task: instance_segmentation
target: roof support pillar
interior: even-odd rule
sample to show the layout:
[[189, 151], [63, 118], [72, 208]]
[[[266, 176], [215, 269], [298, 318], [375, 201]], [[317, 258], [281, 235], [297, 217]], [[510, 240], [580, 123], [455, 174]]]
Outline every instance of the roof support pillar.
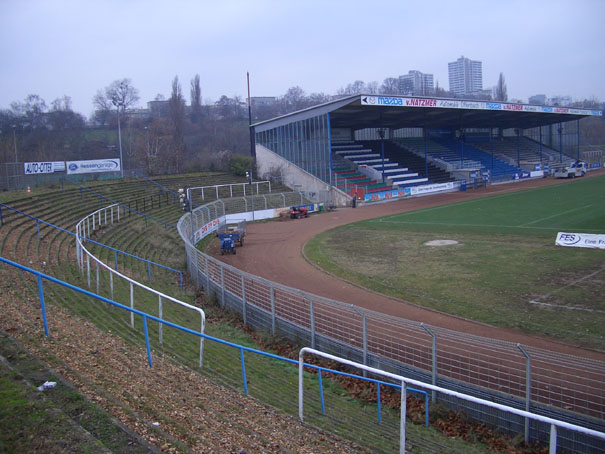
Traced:
[[562, 123], [559, 123], [558, 134], [559, 132], [559, 138], [560, 156], [560, 163], [562, 163], [562, 153], [563, 149], [562, 134], [563, 130]]
[[577, 160], [580, 160], [580, 121], [578, 118], [577, 123]]
[[428, 129], [425, 127], [423, 127], [424, 147], [425, 168], [425, 176], [428, 180]]
[[517, 138], [517, 166], [520, 170], [520, 142], [521, 128], [516, 128]]
[[539, 130], [539, 141], [540, 159], [540, 163], [543, 170], [542, 159], [542, 153], [543, 149], [542, 138], [542, 125], [540, 125]]

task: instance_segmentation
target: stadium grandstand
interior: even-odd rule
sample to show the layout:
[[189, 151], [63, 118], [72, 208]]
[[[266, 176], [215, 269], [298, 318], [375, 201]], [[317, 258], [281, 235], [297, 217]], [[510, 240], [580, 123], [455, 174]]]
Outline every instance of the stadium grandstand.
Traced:
[[602, 153], [587, 152], [580, 139], [580, 118], [602, 115], [602, 111], [496, 102], [367, 95], [355, 95], [252, 125], [256, 144], [255, 153], [260, 174], [282, 178], [287, 184], [311, 189], [308, 196], [337, 205], [350, 203], [354, 195], [363, 202], [406, 196], [419, 191], [424, 193], [457, 188], [462, 184], [520, 180], [546, 176], [553, 165], [566, 164], [578, 159], [587, 160], [591, 169], [603, 166]]

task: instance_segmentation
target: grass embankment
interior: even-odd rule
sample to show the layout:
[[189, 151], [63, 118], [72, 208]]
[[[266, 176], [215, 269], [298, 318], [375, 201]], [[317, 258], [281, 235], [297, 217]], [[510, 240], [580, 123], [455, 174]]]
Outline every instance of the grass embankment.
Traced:
[[[398, 438], [398, 411], [382, 407], [382, 425], [377, 425], [377, 405], [357, 401], [337, 383], [325, 378], [324, 382], [327, 416], [322, 416], [320, 410], [317, 374], [305, 374], [307, 421], [378, 452], [389, 452], [396, 449]], [[128, 344], [144, 352], [144, 336], [140, 317], [135, 317], [133, 330], [130, 326], [130, 316], [122, 310], [111, 308], [90, 298], [50, 283], [45, 283], [44, 287], [52, 343], [61, 343], [65, 341], [57, 331], [56, 317], [60, 308], [67, 309], [77, 325], [79, 320], [88, 320], [110, 339], [118, 335]], [[245, 359], [248, 390], [250, 395], [291, 415], [297, 415], [297, 369], [286, 362], [246, 353]], [[221, 311], [202, 299], [198, 299], [189, 286], [182, 292], [176, 289], [174, 276], [169, 273], [158, 273], [158, 280], [155, 271], [152, 286], [189, 303], [202, 305], [208, 314], [207, 334], [255, 348], [262, 346], [237, 324], [225, 323], [220, 316]], [[243, 390], [240, 350], [206, 340], [204, 351], [204, 365], [199, 373], [230, 389]], [[163, 329], [163, 343], [159, 342], [158, 324], [149, 322], [149, 331], [153, 358], [171, 357], [180, 364], [196, 370], [199, 356], [199, 338], [168, 328]], [[136, 232], [124, 240], [125, 249], [146, 251], [146, 245], [137, 243], [140, 238], [146, 238], [155, 250], [161, 245], [162, 261], [183, 264], [183, 250], [166, 238], [160, 236], [156, 226], [143, 227], [146, 223], [132, 219], [126, 230]], [[420, 424], [408, 426], [408, 440], [417, 446], [423, 443], [431, 447], [423, 452], [446, 451], [485, 452], [483, 445], [472, 446], [459, 440], [452, 440], [433, 429], [426, 429]], [[3, 266], [3, 289], [14, 304], [33, 305], [35, 311], [37, 300], [36, 286], [30, 277]], [[29, 229], [8, 225], [2, 233], [11, 237], [18, 235], [20, 247], [9, 257], [23, 263], [31, 259], [41, 260], [47, 256], [36, 257], [41, 250], [33, 227]], [[162, 390], [158, 388], [157, 393], [149, 394], [145, 409], [135, 405], [128, 413], [130, 418], [139, 414], [167, 425], [174, 423], [175, 417], [162, 408], [163, 400]], [[199, 317], [190, 311], [163, 301], [163, 318], [195, 330], [199, 330]], [[75, 265], [67, 262], [50, 266], [44, 271], [83, 288], [87, 288], [86, 275], [82, 276]], [[158, 297], [134, 288], [134, 308], [158, 315]], [[107, 272], [100, 272], [98, 284], [94, 265], [91, 271], [91, 288], [106, 297], [110, 297], [110, 284]], [[104, 226], [94, 234], [101, 242], [120, 243], [127, 233]], [[126, 284], [115, 278], [113, 292], [114, 300], [129, 306], [131, 288]], [[94, 385], [102, 396], [113, 400], [120, 393], [110, 385], [99, 382]], [[147, 280], [145, 267], [135, 266], [127, 269], [127, 273], [143, 283]], [[8, 409], [6, 422], [9, 426], [19, 424], [18, 408]], [[55, 436], [52, 432], [47, 436], [39, 433], [52, 444]], [[224, 406], [239, 404], [230, 401], [227, 395]], [[65, 358], [56, 358], [56, 365], [64, 364]], [[93, 410], [82, 410], [82, 416], [88, 416]], [[184, 427], [177, 425], [175, 431], [185, 431]], [[96, 208], [97, 201], [93, 200], [91, 211]], [[132, 402], [122, 401], [121, 405], [128, 406]], [[67, 256], [73, 258], [73, 244], [70, 252]], [[40, 332], [42, 327], [32, 319]], [[149, 422], [142, 419], [140, 424], [145, 425]], [[78, 371], [85, 376], [88, 371]], [[107, 260], [112, 263], [110, 253]]]
[[[352, 224], [328, 231], [310, 241], [304, 248], [307, 256], [325, 270], [370, 289], [424, 306], [489, 324], [555, 338], [578, 345], [605, 350], [605, 254], [603, 250], [559, 247], [554, 243], [558, 231], [581, 233], [605, 233], [605, 178], [601, 177], [527, 191], [497, 196], [390, 216]], [[426, 246], [431, 240], [454, 240], [457, 244], [441, 246]]]

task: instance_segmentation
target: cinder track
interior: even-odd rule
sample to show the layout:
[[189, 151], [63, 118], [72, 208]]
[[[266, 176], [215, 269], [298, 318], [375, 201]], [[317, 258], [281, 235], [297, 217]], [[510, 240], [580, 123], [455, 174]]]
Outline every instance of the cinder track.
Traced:
[[[303, 248], [306, 242], [318, 234], [335, 227], [358, 221], [425, 208], [556, 184], [565, 184], [563, 180], [548, 178], [492, 186], [464, 192], [456, 192], [406, 199], [356, 208], [346, 208], [296, 221], [250, 224], [247, 229], [248, 238], [245, 247], [238, 249], [237, 256], [216, 256], [221, 260], [247, 272], [321, 296], [367, 308], [387, 314], [440, 327], [489, 338], [518, 343], [546, 350], [605, 361], [605, 353], [575, 347], [549, 339], [524, 334], [517, 331], [487, 325], [407, 303], [365, 289], [326, 273], [308, 262], [303, 256]], [[585, 179], [605, 175], [605, 169], [588, 173]]]

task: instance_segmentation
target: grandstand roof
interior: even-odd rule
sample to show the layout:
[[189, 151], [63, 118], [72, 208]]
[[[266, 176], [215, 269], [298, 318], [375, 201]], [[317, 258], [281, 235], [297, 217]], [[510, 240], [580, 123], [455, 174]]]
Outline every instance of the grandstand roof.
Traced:
[[350, 128], [354, 129], [373, 128], [391, 128], [396, 129], [409, 127], [446, 128], [486, 128], [490, 127], [511, 128], [530, 128], [575, 120], [588, 116], [602, 116], [602, 111], [597, 110], [517, 104], [501, 102], [455, 99], [368, 95], [355, 95], [255, 124], [255, 130], [259, 132], [297, 121], [313, 118], [330, 112], [330, 124], [332, 128]]

